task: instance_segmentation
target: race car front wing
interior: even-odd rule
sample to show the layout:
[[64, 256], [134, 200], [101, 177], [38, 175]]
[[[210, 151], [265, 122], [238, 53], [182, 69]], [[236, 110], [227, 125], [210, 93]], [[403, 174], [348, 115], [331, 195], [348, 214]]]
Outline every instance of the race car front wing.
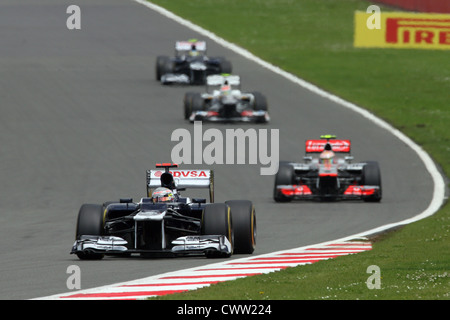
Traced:
[[[349, 185], [346, 189], [342, 194], [334, 195], [332, 196], [341, 200], [360, 200], [365, 198], [370, 197], [376, 196], [380, 194], [380, 186], [358, 185]], [[311, 190], [307, 185], [279, 185], [276, 187], [276, 191], [279, 195], [296, 200], [310, 200], [318, 198], [323, 197], [323, 195], [314, 194]]]
[[192, 124], [194, 121], [213, 122], [254, 122], [265, 123], [270, 121], [270, 117], [267, 111], [261, 110], [256, 110], [254, 111], [243, 111], [239, 116], [231, 117], [224, 117], [219, 115], [219, 112], [213, 111], [197, 111], [193, 112], [189, 118], [189, 120]]
[[161, 83], [166, 84], [178, 83], [179, 84], [190, 84], [190, 79], [187, 75], [183, 74], [177, 74], [169, 73], [161, 76]]
[[183, 255], [188, 255], [215, 254], [223, 256], [227, 256], [232, 254], [232, 246], [228, 239], [222, 235], [209, 235], [187, 236], [180, 237], [172, 241], [173, 246], [171, 249], [149, 250], [136, 248], [132, 249], [127, 248], [127, 241], [122, 238], [114, 236], [92, 236], [86, 235], [75, 241], [70, 254], [85, 253], [95, 253], [116, 255], [137, 253], [154, 254]]

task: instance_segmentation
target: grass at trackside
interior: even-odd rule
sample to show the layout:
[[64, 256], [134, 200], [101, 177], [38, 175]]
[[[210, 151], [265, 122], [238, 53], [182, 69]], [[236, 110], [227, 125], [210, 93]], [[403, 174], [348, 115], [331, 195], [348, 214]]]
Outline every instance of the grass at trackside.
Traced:
[[[442, 167], [446, 175], [450, 177], [450, 50], [415, 50], [357, 49], [353, 47], [353, 17], [355, 9], [365, 11], [371, 3], [358, 0], [195, 0], [155, 0], [152, 1], [238, 45], [242, 46], [256, 55], [322, 88], [369, 110], [398, 128], [424, 148]], [[375, 242], [372, 251], [290, 269], [262, 276], [255, 276], [230, 282], [220, 283], [207, 288], [186, 293], [166, 296], [162, 299], [386, 299], [450, 299], [450, 205], [446, 204], [437, 214], [389, 234], [381, 241]], [[378, 265], [381, 271], [381, 289], [369, 290], [365, 284], [369, 275], [365, 272], [369, 265]], [[381, 6], [382, 11], [388, 9]]]

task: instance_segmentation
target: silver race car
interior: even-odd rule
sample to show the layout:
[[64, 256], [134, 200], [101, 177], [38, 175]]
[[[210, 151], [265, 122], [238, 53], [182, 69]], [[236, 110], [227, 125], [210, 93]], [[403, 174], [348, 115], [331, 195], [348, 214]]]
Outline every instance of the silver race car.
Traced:
[[[255, 250], [256, 238], [256, 222], [255, 209], [251, 201], [243, 200], [226, 201], [225, 203], [214, 203], [214, 175], [212, 170], [177, 170], [177, 164], [157, 164], [157, 170], [147, 170], [147, 196], [138, 202], [126, 199], [98, 204], [83, 204], [79, 211], [76, 232], [76, 239], [70, 254], [76, 254], [79, 259], [102, 259], [105, 255], [126, 256], [137, 254], [143, 257], [192, 255], [205, 255], [209, 257], [228, 257], [235, 253], [251, 254]], [[206, 203], [206, 199], [183, 197], [179, 194], [187, 188], [209, 188], [210, 203]]]
[[206, 93], [187, 92], [183, 100], [184, 110], [184, 118], [192, 122], [196, 121], [211, 122], [242, 122], [265, 123], [270, 122], [270, 117], [268, 111], [268, 105], [266, 97], [259, 92], [245, 92], [241, 91], [240, 77], [236, 75], [222, 74], [224, 75], [212, 75], [207, 77]]

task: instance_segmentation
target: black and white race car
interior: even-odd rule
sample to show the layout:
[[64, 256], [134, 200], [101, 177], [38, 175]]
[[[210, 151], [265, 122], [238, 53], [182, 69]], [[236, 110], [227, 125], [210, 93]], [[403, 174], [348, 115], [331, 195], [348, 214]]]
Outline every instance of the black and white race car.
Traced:
[[183, 100], [184, 112], [184, 118], [192, 122], [196, 121], [211, 122], [241, 122], [266, 123], [270, 121], [270, 117], [268, 111], [268, 105], [266, 97], [258, 91], [250, 92], [245, 92], [241, 91], [240, 77], [237, 75], [224, 74], [220, 75], [212, 75], [207, 77], [206, 93], [187, 92]]
[[177, 41], [175, 44], [175, 56], [171, 57], [163, 55], [157, 57], [156, 66], [156, 79], [163, 84], [181, 84], [204, 85], [206, 82], [206, 77], [213, 74], [232, 73], [232, 65], [230, 61], [222, 57], [208, 57], [206, 53], [206, 42], [195, 40]]
[[[320, 140], [306, 140], [304, 163], [290, 162], [281, 162], [275, 178], [274, 192], [273, 197], [276, 202], [287, 202], [293, 200], [311, 200], [315, 199], [328, 201], [333, 200], [363, 200], [367, 202], [379, 202], [382, 197], [381, 174], [377, 161], [367, 161], [356, 163], [352, 162], [353, 158], [350, 154], [351, 144], [350, 140], [339, 140], [333, 135], [323, 135]], [[339, 158], [338, 154], [346, 154]]]
[[[205, 255], [209, 257], [228, 257], [235, 253], [251, 254], [255, 250], [256, 240], [256, 220], [254, 204], [247, 200], [235, 200], [222, 203], [214, 203], [214, 175], [212, 170], [177, 170], [177, 164], [157, 164], [157, 170], [147, 170], [147, 196], [138, 202], [126, 199], [98, 204], [83, 204], [79, 211], [76, 230], [76, 239], [71, 252], [81, 259], [102, 259], [105, 255], [124, 256], [138, 254], [144, 257], [190, 255]], [[179, 192], [188, 188], [209, 188], [210, 203], [206, 203], [206, 199], [182, 197]]]

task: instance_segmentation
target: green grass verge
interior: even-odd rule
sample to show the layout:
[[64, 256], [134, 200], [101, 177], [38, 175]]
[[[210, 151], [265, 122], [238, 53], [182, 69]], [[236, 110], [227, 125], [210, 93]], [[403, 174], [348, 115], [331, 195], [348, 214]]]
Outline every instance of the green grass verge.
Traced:
[[[191, 0], [154, 0], [153, 2], [213, 32], [227, 40], [245, 48], [261, 58], [326, 90], [373, 112], [403, 132], [424, 148], [442, 167], [446, 175], [450, 176], [450, 104], [450, 63], [448, 50], [429, 50], [359, 49], [353, 47], [353, 17], [355, 9], [365, 11], [371, 3], [358, 0]], [[385, 236], [382, 241], [375, 242], [372, 251], [298, 267], [262, 276], [256, 276], [218, 284], [191, 292], [166, 296], [161, 299], [434, 299], [450, 299], [450, 205], [446, 204], [437, 214]], [[369, 290], [366, 285], [367, 276], [366, 270], [369, 265], [380, 266], [382, 280], [380, 289]]]

